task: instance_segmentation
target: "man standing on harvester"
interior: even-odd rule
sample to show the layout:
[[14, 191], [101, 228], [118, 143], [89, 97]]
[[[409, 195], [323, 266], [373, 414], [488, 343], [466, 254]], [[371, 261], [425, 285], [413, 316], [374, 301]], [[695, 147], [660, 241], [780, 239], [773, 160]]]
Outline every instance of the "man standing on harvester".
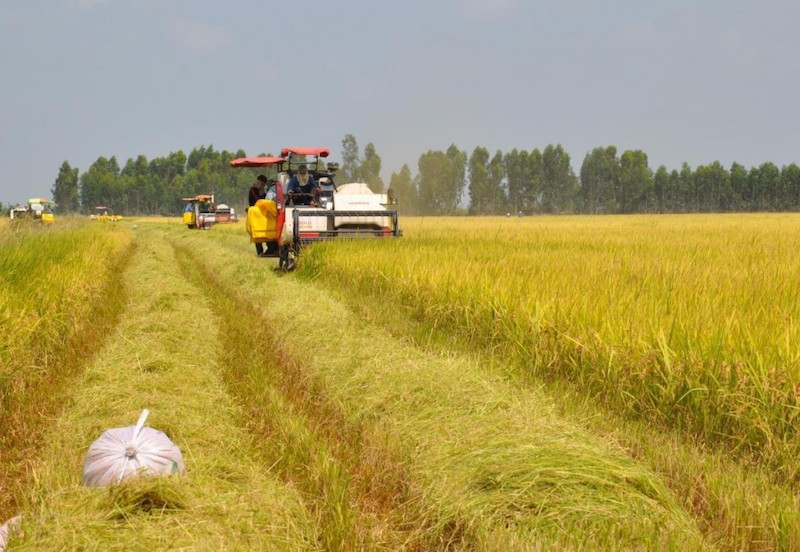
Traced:
[[[257, 178], [255, 185], [250, 188], [249, 193], [249, 207], [255, 206], [258, 200], [266, 199], [266, 193], [265, 188], [267, 183], [267, 179], [265, 175], [261, 174]], [[262, 243], [256, 242], [255, 245], [256, 251], [258, 256], [264, 256], [264, 249]]]
[[318, 187], [316, 181], [309, 173], [307, 165], [301, 164], [298, 169], [297, 174], [289, 181], [287, 190], [295, 205], [310, 205], [316, 203], [316, 195]]

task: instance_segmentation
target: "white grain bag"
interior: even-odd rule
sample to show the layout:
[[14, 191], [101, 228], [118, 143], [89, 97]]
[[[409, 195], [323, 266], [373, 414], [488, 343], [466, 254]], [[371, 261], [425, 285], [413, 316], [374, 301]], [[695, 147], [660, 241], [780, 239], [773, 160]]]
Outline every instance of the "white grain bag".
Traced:
[[135, 474], [150, 475], [185, 473], [185, 467], [179, 448], [162, 432], [143, 425], [150, 411], [144, 409], [136, 425], [107, 430], [90, 446], [84, 461], [83, 476], [83, 484], [87, 486], [98, 487], [120, 482], [127, 477]]
[[12, 535], [19, 531], [19, 525], [21, 521], [21, 516], [18, 515], [10, 519], [1, 526], [0, 527], [0, 552], [4, 551]]

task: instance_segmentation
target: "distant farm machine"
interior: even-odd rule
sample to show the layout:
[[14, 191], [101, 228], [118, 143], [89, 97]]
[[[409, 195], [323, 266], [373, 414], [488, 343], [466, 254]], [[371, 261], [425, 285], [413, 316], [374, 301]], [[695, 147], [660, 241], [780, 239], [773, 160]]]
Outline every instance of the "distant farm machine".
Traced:
[[55, 218], [53, 212], [53, 202], [43, 198], [32, 198], [28, 200], [28, 207], [16, 207], [10, 210], [9, 214], [11, 219], [19, 221], [24, 220], [32, 220], [44, 224], [51, 224], [55, 222]]
[[[247, 210], [247, 229], [252, 243], [264, 243], [267, 247], [267, 256], [278, 257], [280, 268], [287, 271], [294, 268], [296, 258], [303, 246], [320, 241], [351, 238], [388, 238], [401, 236], [397, 212], [389, 195], [374, 192], [364, 183], [350, 183], [338, 185], [333, 181], [339, 165], [332, 163], [325, 166], [321, 159], [329, 156], [330, 152], [327, 148], [286, 147], [282, 149], [280, 157], [265, 157], [241, 158], [231, 161], [231, 166], [237, 168], [247, 167], [254, 168], [275, 169], [276, 174], [266, 190], [267, 198], [261, 199]], [[289, 190], [289, 183], [303, 165], [307, 167], [309, 175], [316, 181], [317, 189], [311, 194]]]
[[96, 220], [104, 222], [116, 222], [122, 220], [122, 216], [115, 214], [111, 214], [108, 207], [103, 205], [94, 207], [94, 212], [90, 214], [89, 218], [92, 220]]
[[214, 205], [214, 194], [203, 194], [192, 197], [180, 198], [187, 203], [184, 209], [183, 216], [183, 222], [190, 229], [210, 229], [213, 225], [223, 223], [234, 223], [239, 221], [234, 209], [224, 204]]

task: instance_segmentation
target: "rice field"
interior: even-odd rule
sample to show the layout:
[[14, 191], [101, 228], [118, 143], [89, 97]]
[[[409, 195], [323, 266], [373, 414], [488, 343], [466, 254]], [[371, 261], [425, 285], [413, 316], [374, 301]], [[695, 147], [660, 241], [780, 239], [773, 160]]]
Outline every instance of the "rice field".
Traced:
[[304, 259], [304, 274], [402, 305], [415, 317], [482, 347], [498, 351], [534, 377], [566, 379], [624, 413], [695, 434], [707, 442], [718, 442], [773, 468], [778, 478], [792, 484], [798, 481], [800, 466], [791, 461], [800, 454], [800, 438], [795, 431], [800, 407], [800, 271], [800, 217], [793, 215], [738, 216], [486, 219], [475, 221], [420, 219], [405, 222], [406, 239], [397, 243], [339, 244], [316, 248]]
[[117, 272], [124, 264], [124, 251], [130, 244], [130, 234], [123, 229], [103, 230], [73, 220], [49, 228], [38, 225], [8, 225], [0, 230], [0, 518], [12, 508], [29, 474], [28, 460], [32, 449], [39, 447], [42, 429], [49, 423], [48, 419], [62, 408], [64, 400], [63, 391], [86, 358], [99, 346], [104, 324], [112, 322], [118, 309], [115, 293]]
[[[18, 232], [0, 228], [0, 310], [3, 333], [0, 522], [20, 513], [23, 519], [7, 550], [63, 549], [306, 550], [800, 550], [800, 507], [794, 423], [798, 405], [798, 285], [800, 217], [793, 215], [678, 216], [404, 219], [402, 240], [329, 243], [304, 250], [297, 273], [276, 273], [274, 260], [256, 258], [240, 223], [191, 232], [176, 219], [142, 219], [101, 226], [76, 221]], [[81, 467], [88, 445], [107, 428], [133, 424], [143, 407], [152, 411], [148, 424], [165, 431], [182, 450], [187, 474], [137, 479], [98, 489], [81, 486]]]

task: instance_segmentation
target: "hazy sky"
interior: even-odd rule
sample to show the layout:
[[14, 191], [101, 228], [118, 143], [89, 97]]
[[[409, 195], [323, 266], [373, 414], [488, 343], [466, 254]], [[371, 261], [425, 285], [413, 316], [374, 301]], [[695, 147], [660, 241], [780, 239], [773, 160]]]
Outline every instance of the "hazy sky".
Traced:
[[576, 173], [587, 150], [604, 144], [645, 150], [652, 166], [738, 161], [750, 166], [770, 159], [780, 165], [800, 161], [800, 32], [800, 2], [785, 0], [624, 0], [457, 0], [333, 1], [75, 0], [0, 0], [0, 202], [20, 202], [33, 195], [48, 195], [63, 159], [84, 171], [99, 155], [116, 155], [121, 164], [140, 153], [152, 157], [211, 143], [218, 149], [277, 152], [282, 145], [329, 146], [337, 159], [343, 135], [353, 133], [362, 147], [372, 141], [383, 160], [384, 179], [407, 162], [415, 173], [418, 156], [429, 149], [445, 149], [453, 142], [470, 152], [477, 144], [493, 150], [531, 149], [560, 141], [571, 155]]

